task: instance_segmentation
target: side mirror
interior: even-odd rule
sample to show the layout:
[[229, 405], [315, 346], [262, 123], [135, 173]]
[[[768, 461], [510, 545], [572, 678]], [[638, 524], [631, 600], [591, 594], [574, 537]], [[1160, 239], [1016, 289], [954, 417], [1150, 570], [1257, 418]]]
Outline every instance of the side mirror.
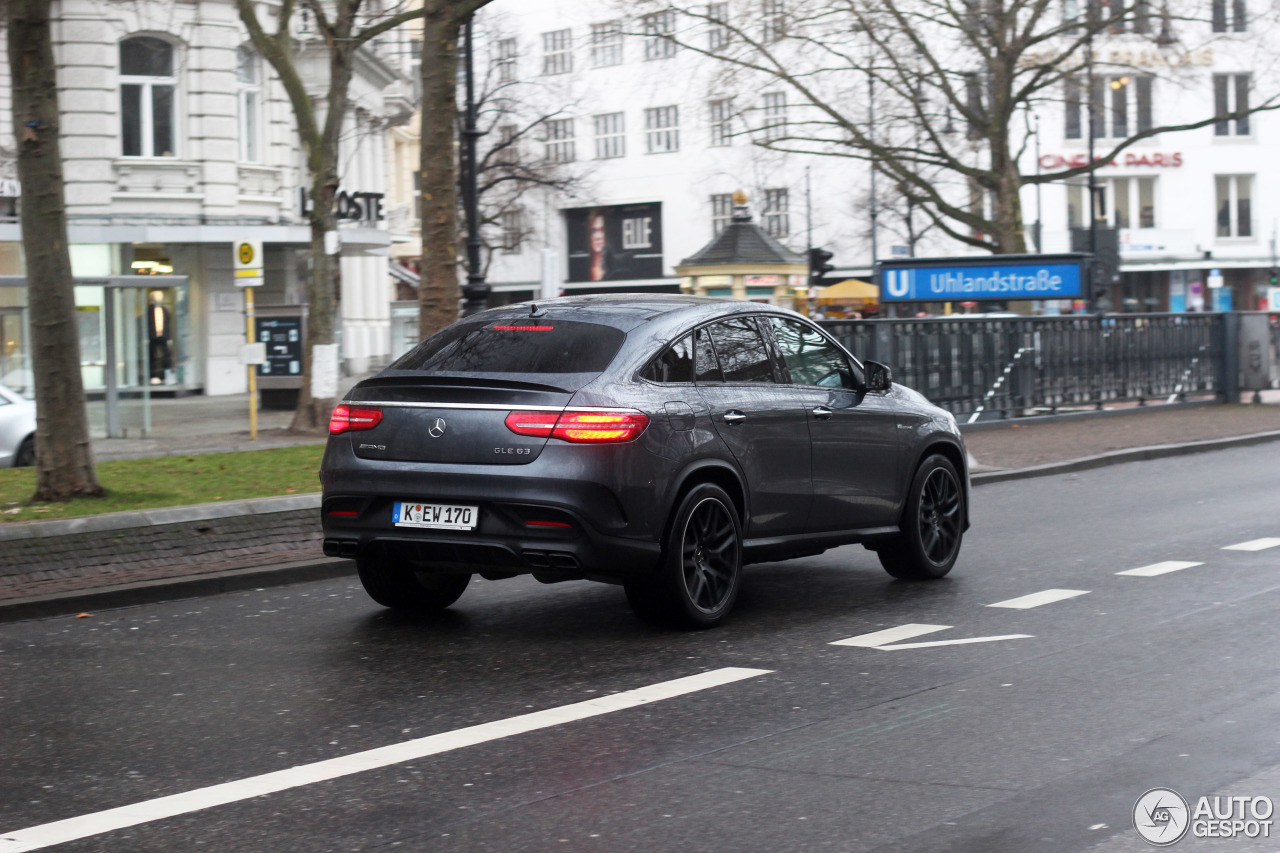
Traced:
[[888, 366], [874, 361], [867, 361], [864, 365], [866, 373], [866, 387], [868, 391], [889, 391], [892, 384], [892, 372]]

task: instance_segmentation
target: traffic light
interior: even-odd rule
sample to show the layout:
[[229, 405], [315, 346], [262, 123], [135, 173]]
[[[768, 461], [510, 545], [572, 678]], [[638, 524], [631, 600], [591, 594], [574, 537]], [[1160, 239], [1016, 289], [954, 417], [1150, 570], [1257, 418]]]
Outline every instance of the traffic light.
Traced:
[[1280, 269], [1274, 267], [1269, 270], [1269, 281], [1270, 285], [1275, 286], [1280, 282]]
[[811, 286], [821, 286], [826, 274], [834, 270], [834, 266], [830, 263], [834, 253], [818, 248], [812, 248], [808, 250], [809, 270], [809, 281]]

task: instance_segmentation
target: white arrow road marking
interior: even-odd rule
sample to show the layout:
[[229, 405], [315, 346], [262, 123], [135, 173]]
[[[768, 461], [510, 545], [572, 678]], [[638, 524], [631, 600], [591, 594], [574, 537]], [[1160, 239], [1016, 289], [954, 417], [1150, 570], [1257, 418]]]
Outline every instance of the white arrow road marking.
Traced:
[[989, 607], [1016, 609], [1030, 609], [1087, 594], [1090, 591], [1063, 589], [1051, 589], [1004, 601], [987, 605]]
[[1223, 550], [1247, 551], [1251, 552], [1265, 550], [1273, 547], [1280, 546], [1280, 538], [1262, 538], [1223, 547]]
[[1203, 562], [1166, 561], [1146, 566], [1122, 571], [1115, 573], [1122, 576], [1152, 577], [1203, 565]]
[[952, 626], [920, 624], [910, 624], [832, 642], [831, 645], [837, 645], [870, 648], [881, 650], [900, 650], [970, 644], [1025, 638], [1032, 638], [1033, 635], [1018, 634], [913, 643], [901, 643], [897, 641], [950, 629]]
[[498, 739], [631, 708], [763, 675], [770, 670], [739, 668], [724, 668], [640, 688], [452, 731], [304, 765], [11, 832], [0, 834], [0, 853], [20, 853], [149, 822], [384, 767]]

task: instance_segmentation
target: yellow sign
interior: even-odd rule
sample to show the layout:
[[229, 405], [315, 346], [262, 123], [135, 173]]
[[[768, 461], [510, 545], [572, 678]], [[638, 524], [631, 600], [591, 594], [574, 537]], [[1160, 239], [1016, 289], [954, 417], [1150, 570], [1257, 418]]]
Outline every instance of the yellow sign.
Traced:
[[238, 257], [241, 265], [247, 266], [251, 264], [255, 257], [255, 253], [253, 245], [247, 242], [241, 242], [238, 248]]

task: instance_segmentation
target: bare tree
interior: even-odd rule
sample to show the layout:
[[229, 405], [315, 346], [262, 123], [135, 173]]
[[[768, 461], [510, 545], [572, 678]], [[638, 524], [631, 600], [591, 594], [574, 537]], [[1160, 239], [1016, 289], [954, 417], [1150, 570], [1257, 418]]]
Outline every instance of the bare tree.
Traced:
[[460, 29], [467, 19], [492, 0], [423, 0], [423, 61], [421, 65], [422, 127], [420, 142], [422, 260], [419, 293], [419, 336], [423, 340], [458, 318], [459, 298], [457, 236], [458, 232], [458, 167], [454, 149]]
[[7, 49], [12, 78], [14, 127], [18, 148], [18, 172], [23, 188], [21, 223], [26, 262], [37, 416], [37, 484], [34, 501], [64, 501], [77, 496], [102, 496], [92, 459], [82, 377], [74, 285], [69, 254], [61, 153], [59, 141], [60, 121], [55, 64], [50, 27], [50, 4], [45, 0], [10, 0], [7, 4]]
[[[1102, 119], [1108, 89], [1103, 81], [1160, 75], [1177, 86], [1204, 46], [1179, 41], [1180, 9], [1204, 13], [1192, 0], [1169, 0], [1156, 15], [1151, 0], [1124, 3], [1090, 0], [1068, 5], [1052, 0], [788, 0], [733, 7], [739, 17], [728, 17], [725, 4], [679, 3], [682, 23], [672, 38], [684, 47], [721, 61], [721, 86], [757, 93], [764, 82], [784, 88], [796, 107], [781, 127], [761, 108], [744, 112], [762, 130], [755, 142], [772, 150], [867, 160], [950, 237], [1000, 254], [1026, 251], [1019, 189], [1028, 184], [1060, 182], [1104, 166], [1138, 141], [1280, 107], [1280, 92], [1255, 92], [1248, 105], [1174, 125], [1158, 125], [1142, 114], [1120, 134], [1109, 134], [1094, 160], [1038, 174], [1023, 174], [1019, 166], [1031, 139], [1021, 114], [1052, 103], [1083, 112], [1086, 129]], [[641, 9], [670, 8], [669, 0], [634, 0]], [[1123, 35], [1122, 49], [1102, 49], [1109, 39]], [[1079, 16], [1064, 17], [1063, 10], [1079, 5]]]
[[[585, 171], [572, 160], [548, 156], [545, 146], [549, 123], [571, 116], [570, 104], [563, 104], [562, 93], [505, 74], [499, 62], [488, 62], [482, 72], [477, 69], [478, 84], [476, 96], [478, 141], [477, 175], [480, 233], [486, 273], [497, 251], [514, 248], [531, 238], [536, 231], [528, 211], [531, 199], [539, 190], [571, 195], [582, 183]], [[478, 35], [477, 44], [496, 45], [501, 39], [501, 30], [490, 30]], [[465, 118], [462, 109], [457, 112], [458, 133], [462, 135]], [[459, 233], [460, 254], [467, 236], [465, 226]]]
[[301, 7], [315, 22], [319, 43], [308, 43], [308, 49], [319, 48], [325, 50], [328, 69], [327, 89], [320, 105], [313, 102], [299, 68], [294, 16], [300, 10], [295, 0], [283, 0], [275, 10], [275, 29], [269, 33], [259, 20], [256, 0], [236, 0], [238, 11], [258, 52], [273, 66], [291, 102], [311, 184], [309, 217], [312, 266], [307, 295], [308, 309], [307, 339], [303, 346], [302, 383], [292, 429], [302, 431], [320, 429], [327, 423], [333, 400], [312, 397], [313, 346], [331, 344], [335, 339], [340, 266], [326, 248], [326, 234], [338, 230], [334, 204], [339, 186], [339, 156], [343, 123], [350, 109], [349, 94], [357, 53], [376, 37], [424, 14], [422, 9], [396, 8], [380, 11], [366, 9], [364, 0], [300, 0]]

